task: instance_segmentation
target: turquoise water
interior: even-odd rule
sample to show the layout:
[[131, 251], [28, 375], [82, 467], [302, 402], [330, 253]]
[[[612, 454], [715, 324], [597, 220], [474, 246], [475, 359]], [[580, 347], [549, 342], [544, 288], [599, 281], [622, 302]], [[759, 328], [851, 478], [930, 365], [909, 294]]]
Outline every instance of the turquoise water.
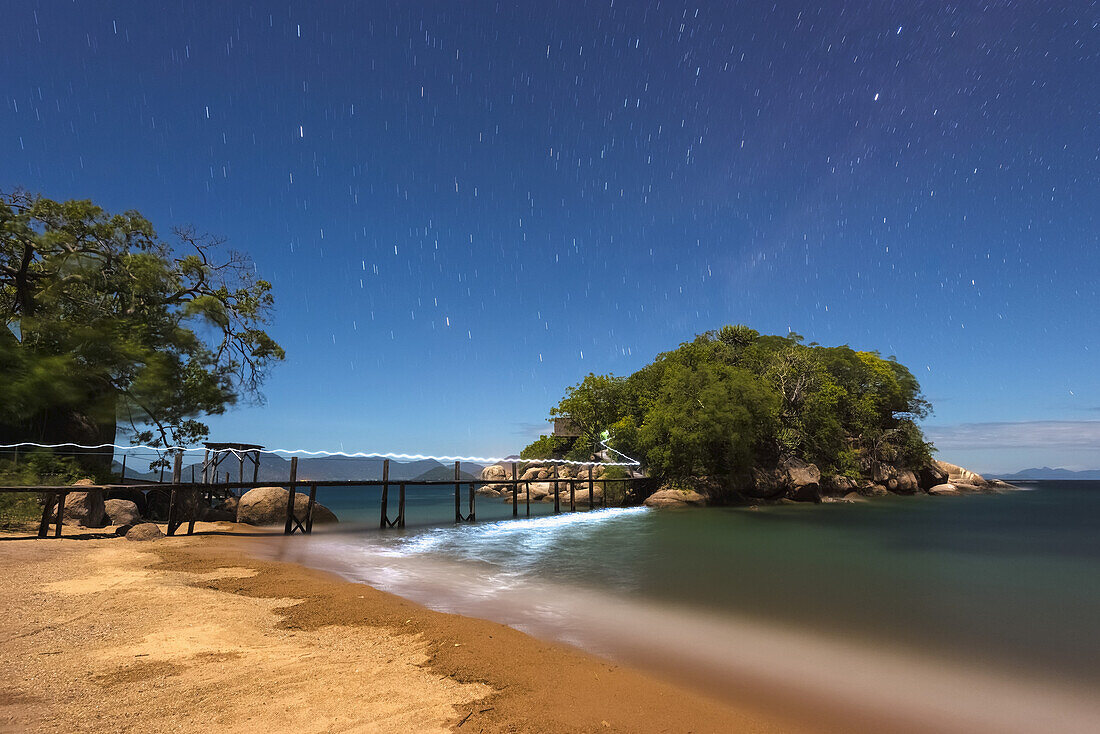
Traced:
[[[453, 490], [409, 496], [408, 522], [426, 524], [401, 531], [377, 531], [377, 500], [368, 502], [363, 515], [375, 529], [349, 529], [283, 545], [280, 552], [443, 610], [485, 617], [611, 656], [668, 667], [748, 666], [756, 643], [773, 645], [771, 654], [761, 648], [759, 668], [773, 668], [779, 649], [803, 650], [808, 661], [819, 643], [839, 640], [851, 648], [834, 661], [858, 673], [917, 659], [943, 681], [963, 667], [983, 670], [991, 691], [1009, 690], [991, 677], [1007, 675], [1034, 693], [1034, 680], [1088, 689], [1100, 684], [1100, 532], [1100, 482], [1033, 482], [1020, 491], [953, 497], [891, 497], [865, 503], [664, 511], [629, 508], [552, 516], [548, 505], [531, 505], [541, 517], [466, 525], [435, 524], [453, 519]], [[478, 497], [478, 518], [511, 517], [511, 505]], [[661, 640], [652, 626], [679, 625], [709, 632]], [[809, 665], [790, 674], [819, 682], [821, 672]], [[717, 637], [729, 652], [716, 658], [711, 649]], [[344, 506], [342, 517], [354, 518], [354, 507]], [[915, 661], [908, 672], [921, 686]], [[340, 498], [332, 497], [334, 509], [341, 515]]]

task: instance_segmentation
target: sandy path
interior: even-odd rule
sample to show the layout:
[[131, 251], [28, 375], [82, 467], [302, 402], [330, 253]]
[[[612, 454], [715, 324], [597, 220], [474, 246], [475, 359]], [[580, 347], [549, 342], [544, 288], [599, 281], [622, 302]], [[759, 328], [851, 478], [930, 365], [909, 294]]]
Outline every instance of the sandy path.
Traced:
[[749, 707], [738, 709], [569, 648], [539, 641], [510, 628], [484, 621], [434, 612], [397, 597], [292, 564], [258, 561], [247, 554], [248, 538], [198, 536], [138, 544], [119, 539], [0, 540], [0, 613], [8, 622], [0, 636], [0, 731], [166, 732], [170, 731], [293, 732], [755, 732], [808, 731], [807, 727]]

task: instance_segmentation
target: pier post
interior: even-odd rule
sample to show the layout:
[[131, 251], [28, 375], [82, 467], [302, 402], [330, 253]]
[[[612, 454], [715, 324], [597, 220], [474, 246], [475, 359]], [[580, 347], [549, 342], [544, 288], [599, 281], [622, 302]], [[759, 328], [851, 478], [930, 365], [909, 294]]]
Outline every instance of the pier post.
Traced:
[[513, 517], [518, 517], [518, 487], [517, 464], [513, 461], [511, 465], [512, 475], [512, 501]]
[[315, 484], [310, 486], [310, 490], [306, 512], [306, 521], [305, 534], [312, 534], [313, 518], [313, 511], [317, 488]]
[[[127, 455], [124, 451], [122, 455], [121, 483], [125, 484], [126, 465]], [[16, 452], [16, 466], [17, 462], [18, 455]]]
[[399, 510], [397, 522], [397, 528], [405, 528], [406, 483], [402, 482], [399, 486]]
[[575, 478], [569, 478], [570, 504], [570, 512], [575, 512], [576, 510], [575, 496], [576, 482]]
[[388, 526], [388, 486], [389, 464], [389, 459], [385, 459], [383, 465], [383, 480], [381, 502], [381, 517], [380, 528], [385, 530]]
[[182, 468], [182, 453], [176, 453], [174, 459], [172, 481], [172, 488], [170, 491], [168, 514], [167, 535], [171, 536], [174, 535], [175, 531], [182, 522], [178, 519], [179, 513], [177, 506], [179, 494], [177, 487], [181, 480]]
[[469, 508], [468, 521], [472, 523], [476, 521], [476, 508], [475, 504], [476, 490], [476, 483], [471, 482], [469, 486]]
[[588, 471], [588, 479], [589, 499], [588, 508], [590, 512], [594, 509], [594, 495], [593, 472], [593, 467], [589, 464]]
[[288, 498], [284, 530], [284, 534], [292, 534], [293, 530], [294, 515], [296, 488], [295, 487], [298, 457], [291, 457]]
[[464, 519], [461, 512], [461, 507], [460, 486], [459, 482], [460, 476], [460, 462], [455, 460], [454, 465], [454, 480], [455, 478], [454, 491], [455, 519], [455, 523], [459, 523]]
[[531, 484], [530, 480], [527, 480], [525, 485], [526, 493], [526, 516], [530, 518], [530, 492]]
[[558, 469], [557, 464], [553, 464], [554, 496], [554, 514], [560, 514], [560, 489], [558, 479]]

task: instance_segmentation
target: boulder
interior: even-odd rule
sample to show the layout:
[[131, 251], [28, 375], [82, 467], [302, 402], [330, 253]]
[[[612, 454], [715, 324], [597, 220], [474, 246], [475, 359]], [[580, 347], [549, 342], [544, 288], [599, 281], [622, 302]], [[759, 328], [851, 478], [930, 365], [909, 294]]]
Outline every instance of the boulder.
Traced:
[[648, 497], [644, 503], [647, 507], [660, 508], [672, 508], [694, 506], [705, 506], [706, 498], [702, 495], [692, 490], [667, 487], [659, 490]]
[[936, 467], [948, 475], [948, 482], [955, 485], [962, 484], [972, 485], [978, 488], [985, 487], [988, 483], [981, 475], [950, 463], [936, 460]]
[[928, 490], [936, 486], [947, 483], [949, 479], [949, 474], [938, 466], [933, 462], [921, 467], [917, 472], [918, 482], [921, 489]]
[[223, 510], [232, 514], [235, 519], [239, 501], [239, 498], [234, 495], [230, 495], [220, 502], [215, 508], [216, 509]]
[[141, 522], [141, 516], [137, 504], [129, 500], [119, 499], [109, 499], [104, 502], [105, 513], [111, 525], [118, 526], [136, 525]]
[[509, 474], [503, 465], [495, 464], [483, 468], [480, 475], [480, 479], [488, 481], [502, 481], [509, 478]]
[[927, 491], [931, 495], [947, 496], [958, 495], [959, 493], [958, 489], [953, 485], [949, 483], [945, 483], [934, 486]]
[[842, 475], [833, 475], [823, 479], [821, 483], [822, 493], [828, 496], [844, 497], [856, 490], [856, 482], [850, 478]]
[[492, 496], [496, 497], [511, 496], [511, 485], [507, 484], [495, 484], [491, 485], [482, 485], [478, 487], [476, 491], [478, 494]]
[[774, 469], [766, 470], [756, 468], [752, 469], [752, 481], [746, 493], [751, 497], [763, 499], [772, 499], [783, 497], [805, 500], [817, 500], [820, 496], [820, 471], [816, 465], [797, 458], [790, 458], [779, 463]]
[[147, 500], [144, 492], [138, 489], [116, 489], [106, 492], [105, 497], [105, 502], [113, 499], [120, 500], [126, 500], [134, 503], [140, 516], [145, 516], [147, 513]]
[[[288, 491], [280, 487], [271, 486], [251, 489], [239, 499], [236, 517], [236, 522], [254, 525], [277, 525], [285, 523], [288, 498]], [[334, 523], [338, 521], [333, 512], [319, 503], [315, 503], [313, 509], [313, 520], [315, 524]], [[298, 492], [295, 496], [294, 514], [297, 519], [304, 520], [309, 495]]]
[[127, 540], [136, 541], [145, 541], [161, 539], [165, 537], [163, 533], [157, 525], [153, 523], [141, 523], [132, 527], [126, 532], [125, 536]]
[[887, 484], [887, 488], [891, 491], [900, 494], [915, 494], [919, 489], [919, 484], [917, 476], [914, 472], [907, 470], [899, 470], [896, 475]]
[[[64, 501], [63, 524], [97, 528], [105, 527], [107, 521], [102, 490], [93, 490], [84, 492], [69, 492], [66, 496]], [[91, 482], [82, 480], [84, 484], [78, 482], [76, 486], [85, 486]]]
[[520, 478], [525, 481], [528, 480], [538, 480], [541, 469], [540, 467], [533, 466], [527, 468], [522, 474]]
[[535, 482], [530, 485], [530, 493], [532, 501], [538, 501], [548, 496], [552, 498], [553, 490], [552, 483], [546, 482]]
[[[578, 507], [587, 507], [589, 500], [589, 491], [587, 487], [583, 489], [577, 489], [575, 496], [575, 502]], [[603, 500], [603, 494], [600, 486], [594, 486], [592, 501], [594, 505], [601, 505]]]

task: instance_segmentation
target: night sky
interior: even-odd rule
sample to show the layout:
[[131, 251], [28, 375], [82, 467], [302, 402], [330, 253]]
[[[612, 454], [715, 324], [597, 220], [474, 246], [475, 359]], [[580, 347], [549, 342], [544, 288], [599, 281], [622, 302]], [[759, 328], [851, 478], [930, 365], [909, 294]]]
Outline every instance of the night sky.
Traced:
[[138, 209], [167, 236], [174, 225], [191, 224], [250, 254], [276, 291], [274, 334], [289, 354], [266, 383], [267, 406], [243, 406], [210, 421], [212, 439], [294, 448], [503, 455], [526, 445], [564, 389], [589, 372], [627, 374], [696, 333], [730, 323], [893, 355], [914, 371], [936, 409], [927, 425], [944, 458], [982, 470], [1013, 470], [1032, 465], [1100, 466], [1100, 254], [1100, 5], [1094, 2], [578, 2], [237, 3], [1, 2], [0, 188], [25, 187], [54, 199], [89, 198], [110, 210]]

